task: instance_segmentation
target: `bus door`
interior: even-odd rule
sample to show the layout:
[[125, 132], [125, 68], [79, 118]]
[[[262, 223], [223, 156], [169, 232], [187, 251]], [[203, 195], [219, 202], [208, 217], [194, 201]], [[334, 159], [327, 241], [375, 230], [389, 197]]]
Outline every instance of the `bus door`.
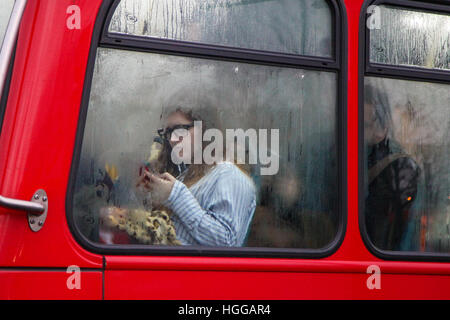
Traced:
[[[85, 59], [89, 45], [89, 39], [84, 36], [92, 33], [89, 19], [95, 16], [99, 1], [86, 1], [85, 20], [79, 29], [68, 29], [67, 18], [74, 14], [71, 1], [3, 0], [0, 9], [0, 44], [3, 39], [0, 58], [0, 70], [2, 89], [1, 105], [0, 168], [0, 299], [102, 299], [102, 256], [86, 252], [73, 239], [65, 219], [65, 194], [72, 151], [74, 127], [77, 119]], [[83, 53], [82, 43], [87, 43]]]

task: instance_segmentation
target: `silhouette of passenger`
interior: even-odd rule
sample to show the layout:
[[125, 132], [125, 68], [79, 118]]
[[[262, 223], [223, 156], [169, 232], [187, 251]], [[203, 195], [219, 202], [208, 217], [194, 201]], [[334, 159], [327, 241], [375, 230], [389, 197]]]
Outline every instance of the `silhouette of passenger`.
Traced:
[[368, 172], [367, 176], [368, 182], [368, 191], [365, 203], [365, 224], [370, 239], [375, 246], [384, 250], [399, 250], [400, 244], [408, 224], [410, 209], [416, 197], [418, 181], [421, 170], [417, 164], [402, 148], [393, 138], [393, 126], [389, 103], [387, 96], [377, 88], [371, 85], [365, 85], [364, 119], [365, 131], [365, 137], [368, 159]]

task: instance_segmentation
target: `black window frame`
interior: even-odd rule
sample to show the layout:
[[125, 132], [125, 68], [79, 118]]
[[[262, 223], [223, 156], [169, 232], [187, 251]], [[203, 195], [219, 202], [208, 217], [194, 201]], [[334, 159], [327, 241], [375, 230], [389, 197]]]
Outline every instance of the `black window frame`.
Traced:
[[[333, 58], [324, 58], [276, 53], [264, 51], [205, 44], [165, 39], [159, 39], [111, 33], [108, 32], [109, 23], [120, 0], [103, 0], [96, 19], [91, 44], [85, 77], [73, 156], [66, 196], [66, 216], [69, 228], [76, 241], [83, 247], [89, 251], [103, 255], [178, 256], [249, 257], [282, 258], [322, 258], [330, 256], [337, 251], [344, 239], [347, 221], [347, 107], [347, 19], [343, 0], [324, 0], [330, 7], [332, 16], [333, 34], [332, 38], [333, 52]], [[337, 78], [336, 113], [337, 127], [336, 131], [337, 155], [337, 175], [339, 190], [338, 204], [337, 208], [338, 220], [337, 231], [333, 241], [323, 248], [318, 249], [239, 247], [172, 246], [134, 245], [126, 244], [108, 245], [96, 243], [90, 240], [83, 235], [76, 225], [73, 213], [73, 202], [76, 178], [81, 154], [81, 149], [85, 126], [97, 51], [98, 47], [144, 52], [227, 61], [231, 61], [273, 66], [334, 72]]]
[[376, 247], [371, 241], [367, 233], [365, 218], [365, 181], [366, 176], [364, 158], [365, 139], [364, 134], [364, 92], [365, 78], [369, 77], [388, 78], [392, 79], [446, 84], [450, 86], [450, 71], [445, 71], [413, 66], [400, 66], [384, 64], [370, 63], [370, 31], [366, 26], [367, 19], [371, 15], [367, 12], [370, 5], [389, 5], [397, 7], [402, 7], [408, 10], [419, 10], [423, 12], [438, 13], [450, 13], [450, 0], [424, 2], [416, 0], [365, 0], [361, 9], [360, 15], [359, 46], [358, 101], [359, 118], [358, 121], [359, 127], [358, 131], [359, 165], [359, 193], [358, 197], [359, 201], [358, 205], [359, 211], [359, 228], [361, 236], [366, 247], [374, 256], [384, 260], [415, 261], [445, 262], [450, 261], [450, 253], [411, 251], [397, 251], [383, 250]]

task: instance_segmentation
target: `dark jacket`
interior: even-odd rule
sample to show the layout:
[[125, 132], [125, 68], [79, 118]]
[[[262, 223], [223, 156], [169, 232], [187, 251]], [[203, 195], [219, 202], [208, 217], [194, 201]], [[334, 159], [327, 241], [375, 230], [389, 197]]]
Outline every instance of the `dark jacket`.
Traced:
[[408, 225], [409, 211], [417, 195], [418, 181], [421, 171], [417, 163], [394, 142], [388, 139], [384, 139], [369, 150], [368, 161], [368, 177], [369, 185], [365, 205], [365, 220], [367, 231], [371, 241], [377, 248], [385, 250], [399, 250], [400, 243]]

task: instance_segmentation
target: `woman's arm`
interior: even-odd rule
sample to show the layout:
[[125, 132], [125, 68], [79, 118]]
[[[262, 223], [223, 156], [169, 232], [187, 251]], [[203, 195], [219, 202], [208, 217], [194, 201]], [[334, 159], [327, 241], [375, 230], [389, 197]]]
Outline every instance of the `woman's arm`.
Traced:
[[256, 204], [254, 187], [247, 177], [236, 168], [233, 170], [227, 170], [219, 172], [217, 177], [206, 176], [204, 184], [211, 184], [203, 187], [211, 191], [203, 196], [204, 209], [188, 188], [181, 181], [176, 181], [167, 200], [163, 204], [168, 207], [176, 214], [190, 234], [194, 238], [198, 241], [200, 245], [219, 246], [239, 246], [243, 244]]

